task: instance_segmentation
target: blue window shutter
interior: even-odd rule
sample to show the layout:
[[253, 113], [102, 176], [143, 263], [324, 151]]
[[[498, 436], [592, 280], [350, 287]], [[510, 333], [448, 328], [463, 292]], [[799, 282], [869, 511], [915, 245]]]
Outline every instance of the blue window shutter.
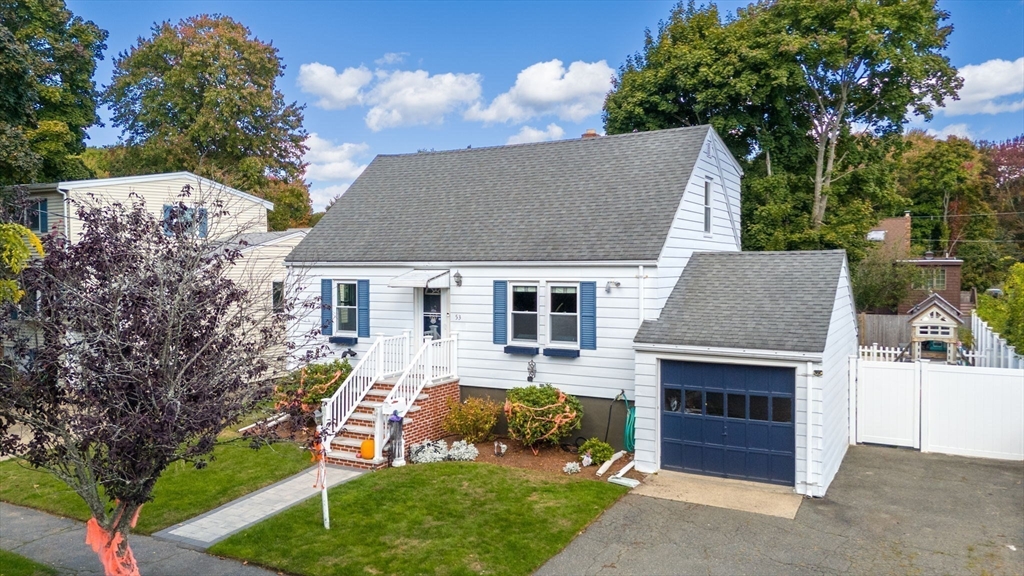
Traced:
[[332, 297], [333, 281], [330, 279], [321, 279], [321, 303], [322, 307], [321, 314], [321, 335], [333, 335]]
[[203, 238], [207, 237], [208, 229], [207, 208], [198, 208], [199, 228], [199, 235]]
[[370, 337], [370, 280], [357, 280], [357, 337]]
[[39, 202], [39, 228], [40, 232], [44, 234], [49, 231], [48, 220], [48, 202], [45, 198]]
[[507, 281], [494, 280], [493, 293], [493, 343], [501, 345], [507, 344], [507, 316], [508, 308], [507, 304], [508, 294]]
[[171, 205], [163, 205], [163, 230], [164, 234], [168, 236], [172, 235], [171, 227], [170, 226], [170, 222], [173, 206]]
[[580, 348], [587, 350], [596, 350], [596, 282], [580, 282]]

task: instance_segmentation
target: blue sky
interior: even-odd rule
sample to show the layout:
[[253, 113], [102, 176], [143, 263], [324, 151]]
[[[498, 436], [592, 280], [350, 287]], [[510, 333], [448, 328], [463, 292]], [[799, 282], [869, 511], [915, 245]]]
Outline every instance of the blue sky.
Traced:
[[[316, 209], [344, 190], [375, 155], [577, 137], [588, 128], [602, 129], [600, 108], [614, 70], [643, 44], [643, 31], [668, 15], [673, 1], [488, 2], [110, 1], [72, 0], [67, 3], [73, 12], [109, 31], [108, 50], [96, 73], [98, 85], [109, 83], [114, 55], [131, 47], [140, 36], [148, 36], [154, 22], [180, 19], [203, 12], [229, 15], [247, 25], [260, 40], [274, 42], [287, 68], [278, 85], [288, 100], [306, 104], [305, 127], [311, 133], [308, 176]], [[932, 123], [912, 123], [940, 135], [953, 134], [996, 141], [1024, 133], [1024, 0], [940, 0], [940, 7], [950, 12], [954, 31], [947, 54], [966, 79], [961, 100], [938, 112]], [[120, 130], [108, 124], [90, 129], [91, 145], [116, 143]], [[718, 2], [720, 9], [728, 12], [749, 2]]]

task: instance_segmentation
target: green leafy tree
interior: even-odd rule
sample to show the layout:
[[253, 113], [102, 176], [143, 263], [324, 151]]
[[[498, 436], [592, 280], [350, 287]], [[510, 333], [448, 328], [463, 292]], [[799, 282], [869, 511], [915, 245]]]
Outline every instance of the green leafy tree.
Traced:
[[152, 37], [139, 39], [138, 44], [117, 56], [111, 84], [104, 89], [102, 100], [111, 107], [113, 123], [122, 129], [122, 144], [109, 150], [109, 171], [114, 176], [181, 170], [188, 170], [269, 199], [275, 195], [283, 200], [271, 217], [274, 229], [307, 225], [310, 212], [307, 186], [303, 180], [306, 131], [302, 127], [302, 105], [287, 103], [275, 84], [285, 69], [275, 47], [252, 36], [249, 28], [226, 16], [202, 14], [175, 23], [165, 22], [154, 26]]
[[97, 60], [102, 59], [107, 33], [91, 22], [73, 15], [61, 0], [0, 0], [0, 165], [0, 185], [41, 181], [88, 178], [93, 175], [77, 156], [83, 152], [87, 129], [100, 121], [96, 113], [97, 96], [93, 79]]
[[1024, 350], [1024, 263], [1018, 262], [1010, 268], [1003, 286], [1004, 295], [1000, 298], [983, 295], [979, 297], [978, 315], [988, 322], [990, 326], [1019, 351]]

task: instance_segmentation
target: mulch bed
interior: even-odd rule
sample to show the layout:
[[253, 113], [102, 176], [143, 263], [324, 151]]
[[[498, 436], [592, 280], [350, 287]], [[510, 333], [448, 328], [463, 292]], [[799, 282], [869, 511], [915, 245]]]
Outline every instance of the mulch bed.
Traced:
[[[540, 446], [536, 455], [519, 441], [499, 436], [496, 440], [509, 446], [502, 457], [494, 455], [494, 442], [482, 442], [475, 444], [480, 454], [475, 461], [503, 466], [520, 468], [560, 475], [565, 475], [562, 469], [567, 462], [580, 461], [574, 447], [572, 453], [562, 447], [545, 443]], [[613, 464], [603, 477], [596, 477], [597, 466], [582, 468], [577, 477], [598, 480], [606, 480], [633, 459], [633, 455], [628, 453]], [[641, 480], [646, 476], [633, 469], [624, 476], [634, 479]], [[458, 436], [450, 436], [443, 439], [450, 443], [461, 438]]]

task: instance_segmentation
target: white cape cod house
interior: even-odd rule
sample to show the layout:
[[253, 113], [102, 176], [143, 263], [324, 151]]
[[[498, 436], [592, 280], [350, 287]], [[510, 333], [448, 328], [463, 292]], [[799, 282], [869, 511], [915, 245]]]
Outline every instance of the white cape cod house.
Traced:
[[[634, 335], [645, 319], [656, 319], [693, 251], [738, 251], [740, 247], [740, 167], [712, 128], [703, 126], [522, 145], [378, 156], [285, 260], [292, 274], [326, 305], [321, 315], [309, 315], [294, 333], [319, 327], [337, 355], [351, 348], [362, 360], [377, 337], [413, 336], [413, 354], [424, 335], [445, 340], [457, 334], [457, 375], [462, 395], [482, 395], [501, 400], [506, 389], [536, 383], [550, 383], [584, 402], [584, 434], [604, 436], [610, 401], [621, 391], [634, 400]], [[622, 442], [621, 408], [608, 440]]]

